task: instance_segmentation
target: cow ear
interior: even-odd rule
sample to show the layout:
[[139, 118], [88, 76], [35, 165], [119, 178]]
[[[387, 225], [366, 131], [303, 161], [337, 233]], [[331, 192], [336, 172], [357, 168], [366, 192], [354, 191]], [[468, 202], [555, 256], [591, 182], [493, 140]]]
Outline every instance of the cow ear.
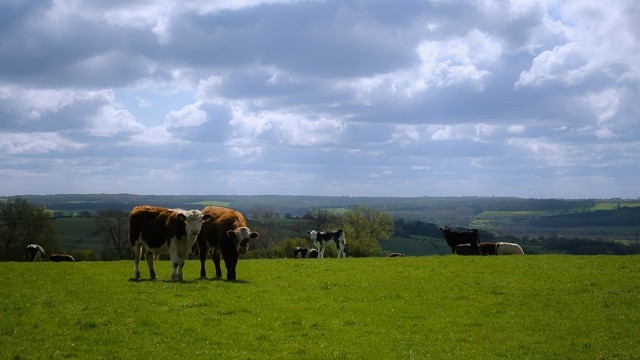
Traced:
[[207, 214], [203, 216], [203, 221], [207, 220], [211, 218], [211, 215], [209, 214]]
[[178, 212], [177, 217], [182, 220], [186, 220], [186, 218], [185, 214], [181, 213], [179, 213]]
[[233, 237], [235, 236], [235, 232], [232, 230], [228, 230], [226, 234], [228, 235], [226, 236]]
[[259, 237], [259, 233], [255, 232], [253, 232], [250, 234], [250, 238], [254, 239]]

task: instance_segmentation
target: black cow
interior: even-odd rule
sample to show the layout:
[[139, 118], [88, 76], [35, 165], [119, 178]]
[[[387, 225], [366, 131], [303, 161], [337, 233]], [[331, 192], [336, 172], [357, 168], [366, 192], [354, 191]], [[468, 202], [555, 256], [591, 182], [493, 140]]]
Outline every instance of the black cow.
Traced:
[[456, 245], [463, 244], [472, 244], [473, 247], [478, 249], [478, 254], [480, 254], [480, 247], [479, 232], [477, 229], [473, 229], [465, 231], [455, 231], [448, 227], [444, 228], [439, 228], [442, 232], [447, 245], [451, 247], [452, 251], [454, 254]]

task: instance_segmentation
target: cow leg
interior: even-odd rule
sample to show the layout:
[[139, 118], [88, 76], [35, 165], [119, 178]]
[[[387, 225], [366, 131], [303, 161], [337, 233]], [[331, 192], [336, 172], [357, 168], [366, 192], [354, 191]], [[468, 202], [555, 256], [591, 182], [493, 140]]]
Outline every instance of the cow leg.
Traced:
[[138, 246], [134, 246], [132, 250], [133, 250], [133, 254], [134, 268], [134, 273], [133, 278], [136, 280], [140, 279], [139, 263], [140, 259], [140, 250]]
[[222, 276], [221, 263], [220, 265], [221, 259], [221, 254], [219, 249], [214, 249], [212, 256], [212, 258], [216, 272], [216, 278], [220, 279]]
[[152, 279], [152, 280], [156, 278], [156, 274], [154, 260], [154, 255], [151, 251], [146, 251], [145, 257], [149, 269], [150, 275], [150, 279]]
[[205, 265], [207, 256], [207, 244], [203, 241], [197, 241], [199, 253], [200, 267], [200, 278], [202, 279], [206, 279], [206, 269]]
[[238, 257], [232, 257], [231, 259], [227, 259], [227, 258], [224, 259], [227, 272], [227, 281], [231, 281], [236, 280], [236, 268], [238, 261]]
[[[182, 281], [183, 279], [182, 269], [184, 265], [184, 258], [180, 256], [181, 250], [179, 247], [179, 241], [175, 238], [170, 241], [169, 247], [169, 251], [170, 259], [172, 267], [172, 281]], [[186, 256], [186, 248], [184, 253]]]
[[318, 259], [324, 258], [323, 257], [325, 248], [326, 247], [321, 245], [319, 248]]

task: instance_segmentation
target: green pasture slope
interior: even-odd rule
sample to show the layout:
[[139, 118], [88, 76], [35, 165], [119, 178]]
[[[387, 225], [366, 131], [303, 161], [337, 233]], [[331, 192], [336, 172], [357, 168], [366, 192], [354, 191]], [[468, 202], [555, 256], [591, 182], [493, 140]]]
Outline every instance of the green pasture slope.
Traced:
[[187, 359], [610, 359], [630, 359], [639, 357], [640, 301], [640, 256], [562, 256], [462, 257], [449, 255], [427, 257], [301, 260], [242, 260], [238, 266], [238, 281], [198, 280], [198, 264], [193, 260], [186, 264], [186, 282], [170, 283], [170, 265], [166, 260], [158, 263], [159, 280], [131, 281], [132, 265], [130, 261], [61, 263], [0, 263], [3, 278], [0, 290], [0, 359], [124, 359], [128, 358]]

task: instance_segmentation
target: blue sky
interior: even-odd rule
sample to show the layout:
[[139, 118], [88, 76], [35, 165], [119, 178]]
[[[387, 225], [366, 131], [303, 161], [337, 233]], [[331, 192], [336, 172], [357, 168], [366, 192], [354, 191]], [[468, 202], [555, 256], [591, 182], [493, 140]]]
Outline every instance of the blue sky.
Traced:
[[71, 193], [337, 195], [352, 196], [500, 196], [581, 198], [640, 198], [640, 4], [636, 1], [464, 1], [253, 1], [4, 1], [0, 5], [0, 195]]

